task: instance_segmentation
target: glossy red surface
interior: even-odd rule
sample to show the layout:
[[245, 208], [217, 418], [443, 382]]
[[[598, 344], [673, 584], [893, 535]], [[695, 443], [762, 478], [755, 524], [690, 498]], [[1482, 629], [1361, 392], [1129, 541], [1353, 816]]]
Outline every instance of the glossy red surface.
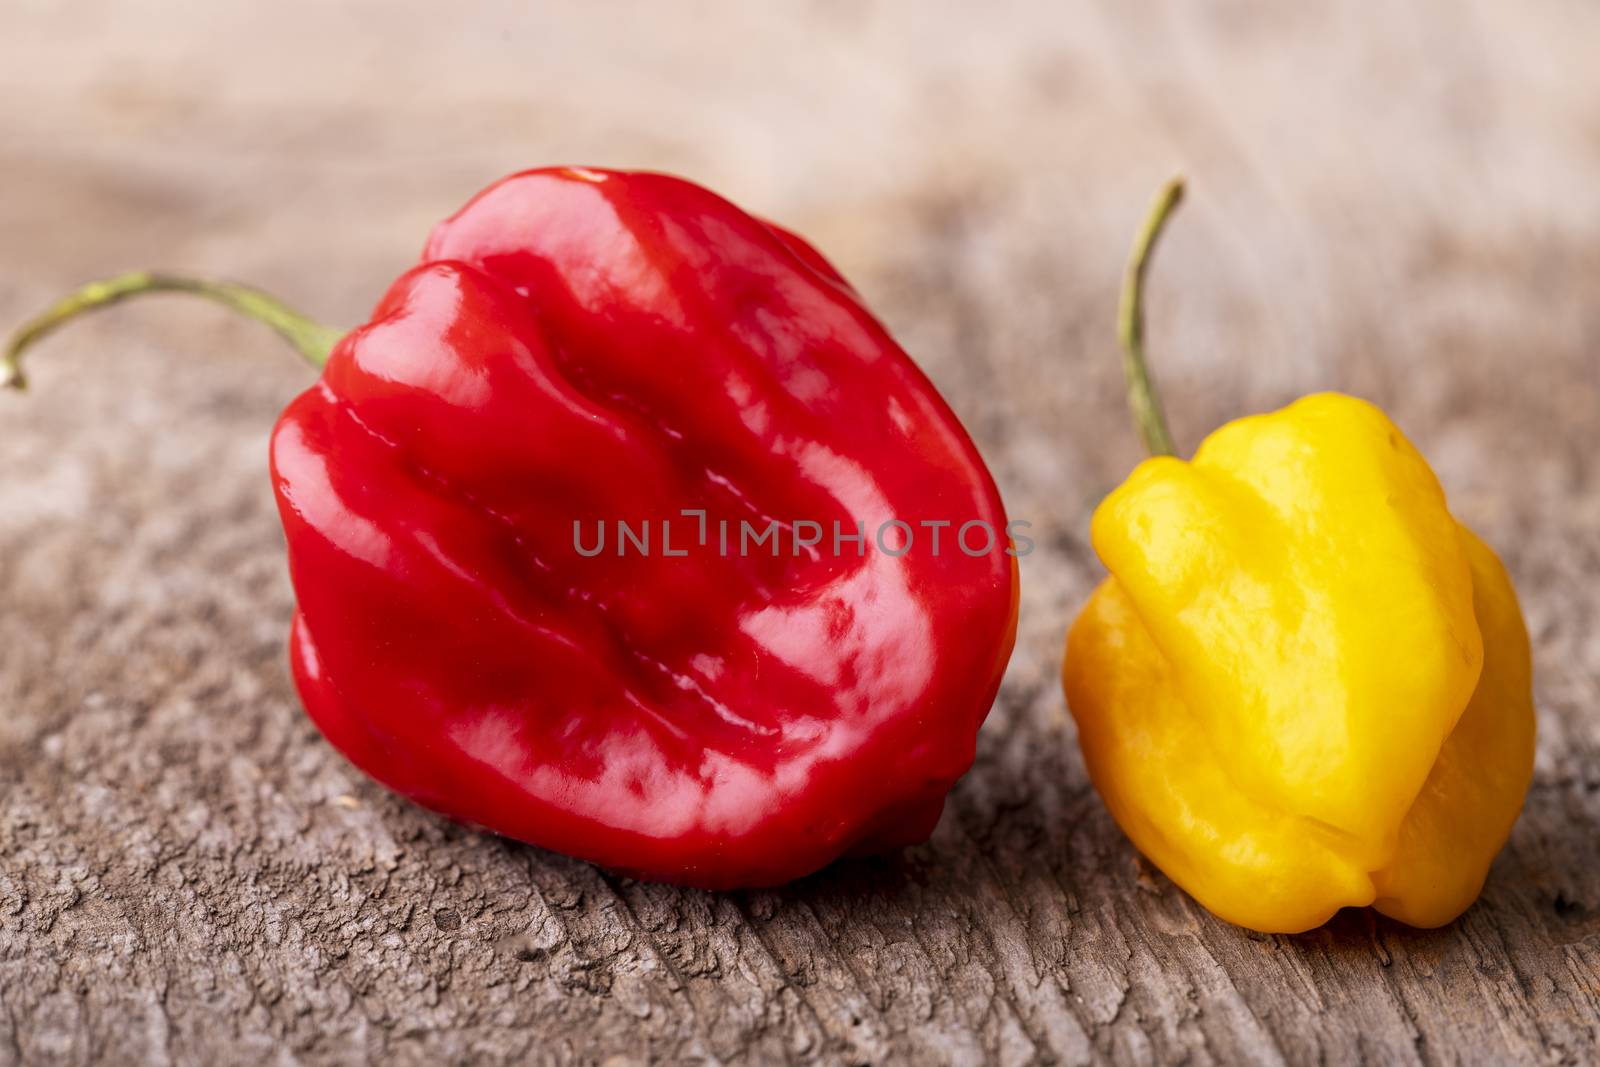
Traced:
[[[489, 188], [433, 232], [420, 265], [394, 283], [371, 320], [339, 343], [320, 381], [287, 408], [272, 437], [272, 467], [298, 602], [290, 650], [304, 706], [328, 738], [361, 769], [414, 800], [453, 817], [634, 875], [713, 888], [776, 884], [813, 871], [840, 855], [915, 843], [931, 833], [950, 785], [966, 770], [1013, 644], [1018, 584], [999, 495], [973, 444], [932, 386], [817, 251], [699, 187], [664, 175], [561, 169], [520, 173]], [[717, 520], [768, 521], [815, 520], [828, 534], [816, 549], [719, 553]], [[893, 520], [952, 520], [938, 557], [919, 540], [903, 556], [830, 544], [833, 519], [847, 532]], [[673, 520], [674, 557], [634, 550], [583, 557], [574, 546], [574, 520], [591, 548], [597, 522]], [[998, 548], [975, 558], [952, 548], [954, 528], [976, 518], [1002, 534]], [[706, 547], [681, 509], [705, 509], [710, 527]]]

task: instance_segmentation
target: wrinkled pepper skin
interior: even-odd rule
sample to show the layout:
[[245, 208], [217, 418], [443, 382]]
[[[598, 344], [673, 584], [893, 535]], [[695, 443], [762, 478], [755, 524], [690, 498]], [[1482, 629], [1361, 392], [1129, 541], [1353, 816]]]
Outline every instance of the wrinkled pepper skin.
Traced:
[[1438, 481], [1421, 456], [1379, 409], [1344, 395], [1324, 394], [1223, 426], [1203, 443], [1191, 463], [1168, 457], [1148, 459], [1098, 507], [1092, 522], [1093, 545], [1110, 572], [1070, 630], [1063, 680], [1088, 770], [1117, 822], [1146, 856], [1209, 910], [1233, 923], [1267, 932], [1297, 932], [1323, 924], [1342, 906], [1369, 906], [1417, 927], [1442, 926], [1472, 904], [1522, 805], [1532, 774], [1534, 731], [1529, 643], [1512, 584], [1494, 553], [1450, 515]]
[[[309, 716], [356, 766], [407, 797], [454, 818], [639, 877], [713, 888], [774, 885], [816, 870], [842, 854], [888, 849], [927, 838], [952, 784], [967, 768], [1014, 642], [1018, 593], [1015, 559], [1004, 550], [1006, 518], [993, 480], [954, 414], [841, 277], [806, 243], [697, 186], [668, 176], [568, 168], [525, 172], [493, 185], [433, 232], [419, 265], [396, 281], [367, 323], [339, 342], [319, 381], [286, 409], [272, 436], [272, 469], [298, 604], [290, 642], [293, 674]], [[873, 529], [886, 519], [988, 521], [1001, 544], [991, 553], [856, 550], [716, 552], [716, 523], [773, 519]], [[672, 519], [673, 554], [577, 553], [573, 523], [656, 522]], [[704, 509], [712, 534], [704, 547], [680, 509]]]

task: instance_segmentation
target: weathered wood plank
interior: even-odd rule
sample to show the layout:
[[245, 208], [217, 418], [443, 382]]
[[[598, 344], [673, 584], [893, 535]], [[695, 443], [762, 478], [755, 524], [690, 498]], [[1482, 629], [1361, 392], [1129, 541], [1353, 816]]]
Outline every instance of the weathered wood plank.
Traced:
[[[34, 396], [0, 399], [0, 1064], [774, 1061], [814, 1062], [1587, 1063], [1600, 1056], [1600, 204], [1600, 10], [1551, 0], [1519, 5], [1019, 4], [995, 14], [899, 5], [732, 5], [686, 18], [673, 6], [540, 12], [392, 2], [370, 12], [308, 3], [134, 12], [135, 5], [7, 5], [0, 24], [0, 324], [85, 276], [144, 263], [225, 271], [351, 321], [414, 252], [427, 225], [491, 176], [555, 158], [680, 169], [817, 237], [930, 370], [991, 458], [1013, 513], [1036, 524], [1017, 656], [969, 774], [930, 844], [892, 858], [844, 863], [782, 891], [708, 894], [618, 880], [585, 865], [455, 827], [390, 796], [343, 764], [298, 711], [281, 652], [291, 601], [263, 463], [272, 414], [306, 380], [269, 338], [203, 309], [146, 305], [65, 333], [36, 363]], [[1302, 937], [1260, 937], [1213, 920], [1136, 857], [1088, 786], [1055, 678], [1067, 620], [1100, 573], [1084, 540], [1091, 504], [1133, 464], [1108, 325], [1124, 246], [1151, 188], [1180, 163], [1195, 192], [1162, 252], [1153, 293], [1152, 346], [1180, 438], [1315, 388], [1339, 386], [1382, 402], [1436, 463], [1458, 513], [1502, 550], [1522, 592], [1536, 648], [1541, 744], [1530, 803], [1479, 904], [1452, 927], [1424, 933], [1356, 912]]]

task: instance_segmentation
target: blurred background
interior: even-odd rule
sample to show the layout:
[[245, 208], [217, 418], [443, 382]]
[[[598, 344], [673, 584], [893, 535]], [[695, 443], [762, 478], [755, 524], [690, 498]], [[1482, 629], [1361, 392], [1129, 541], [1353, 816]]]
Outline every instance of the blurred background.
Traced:
[[[1436, 465], [1457, 513], [1503, 552], [1523, 593], [1538, 662], [1542, 782], [1583, 781], [1600, 748], [1600, 618], [1594, 594], [1600, 559], [1600, 6], [1586, 0], [1285, 3], [1031, 2], [585, 3], [278, 0], [272, 4], [5, 0], [0, 15], [0, 327], [7, 328], [79, 282], [132, 267], [162, 267], [255, 282], [328, 323], [354, 324], [417, 254], [430, 226], [492, 180], [523, 167], [565, 163], [672, 170], [807, 235], [840, 267], [944, 392], [990, 461], [1012, 514], [1035, 524], [1017, 656], [960, 804], [1009, 788], [994, 770], [1063, 752], [1050, 774], [1084, 789], [1055, 676], [1067, 623], [1100, 572], [1086, 544], [1089, 509], [1140, 457], [1126, 418], [1112, 328], [1117, 284], [1131, 236], [1158, 184], [1181, 169], [1192, 192], [1156, 258], [1149, 347], [1181, 448], [1225, 420], [1334, 387], [1382, 404]], [[197, 790], [230, 816], [201, 824], [221, 840], [269, 795], [377, 799], [295, 713], [282, 648], [291, 601], [264, 463], [274, 415], [310, 378], [273, 336], [207, 306], [163, 298], [78, 323], [34, 353], [31, 396], [0, 396], [0, 761], [11, 782], [7, 818], [51, 829], [52, 848], [136, 854], [149, 824], [180, 825]], [[262, 845], [292, 856], [303, 831], [261, 818]], [[89, 821], [111, 828], [103, 841], [74, 829]]]

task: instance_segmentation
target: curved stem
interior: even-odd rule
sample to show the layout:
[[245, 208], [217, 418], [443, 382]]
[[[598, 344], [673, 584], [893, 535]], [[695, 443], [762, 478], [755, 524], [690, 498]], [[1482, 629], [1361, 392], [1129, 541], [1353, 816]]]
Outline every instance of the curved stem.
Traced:
[[29, 348], [57, 328], [81, 314], [121, 302], [132, 297], [159, 292], [182, 292], [197, 295], [221, 304], [271, 327], [315, 367], [322, 368], [343, 332], [308, 319], [262, 291], [247, 286], [184, 276], [142, 271], [128, 273], [86, 284], [25, 324], [10, 338], [0, 359], [0, 388], [25, 389], [26, 383], [20, 359]]
[[1160, 189], [1136, 238], [1123, 281], [1118, 317], [1118, 336], [1123, 352], [1123, 361], [1130, 409], [1146, 449], [1153, 455], [1174, 455], [1176, 451], [1158, 394], [1149, 373], [1144, 350], [1144, 323], [1143, 288], [1149, 261], [1166, 222], [1183, 198], [1184, 185], [1182, 177], [1174, 177]]

